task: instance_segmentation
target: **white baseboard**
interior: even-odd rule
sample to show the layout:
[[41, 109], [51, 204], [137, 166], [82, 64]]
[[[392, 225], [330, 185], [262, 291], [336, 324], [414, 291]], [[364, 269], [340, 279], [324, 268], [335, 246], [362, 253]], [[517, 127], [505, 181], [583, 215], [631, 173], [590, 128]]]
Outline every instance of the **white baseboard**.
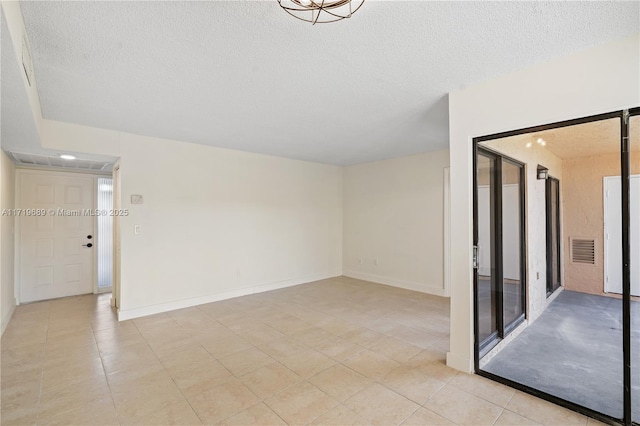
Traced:
[[123, 310], [118, 309], [118, 320], [122, 321], [146, 316], [185, 308], [224, 300], [274, 290], [285, 288], [325, 279], [337, 277], [343, 274], [335, 271], [331, 273], [317, 274], [305, 277], [258, 285], [235, 290], [226, 291], [209, 295], [164, 303], [155, 305]]
[[14, 313], [16, 308], [16, 304], [14, 303], [11, 308], [8, 314], [9, 315], [4, 315], [4, 318], [2, 318], [1, 323], [1, 329], [0, 336], [3, 335]]
[[444, 288], [437, 286], [429, 286], [428, 284], [417, 282], [398, 279], [351, 270], [347, 270], [343, 272], [344, 276], [363, 280], [405, 289], [429, 294], [438, 296], [447, 297]]
[[446, 364], [450, 367], [466, 373], [474, 373], [474, 363], [472, 358], [461, 356], [452, 352], [447, 352], [446, 357]]

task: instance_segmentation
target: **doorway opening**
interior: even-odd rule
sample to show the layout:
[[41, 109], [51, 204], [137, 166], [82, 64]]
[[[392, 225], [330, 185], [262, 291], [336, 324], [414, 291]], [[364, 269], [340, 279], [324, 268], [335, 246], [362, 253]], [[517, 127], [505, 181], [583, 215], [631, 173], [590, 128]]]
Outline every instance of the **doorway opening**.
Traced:
[[16, 204], [19, 210], [29, 213], [16, 217], [17, 269], [16, 294], [19, 304], [71, 296], [111, 291], [113, 254], [112, 243], [113, 227], [111, 178], [85, 173], [29, 168], [18, 168], [16, 174]]
[[[637, 363], [640, 359], [640, 300], [631, 298], [635, 286], [639, 286], [640, 240], [640, 213], [640, 188], [632, 175], [640, 173], [640, 108], [622, 111], [478, 138], [474, 139], [474, 231], [476, 371], [480, 374], [596, 418], [628, 424], [640, 421], [640, 376]], [[522, 255], [523, 321], [510, 329], [505, 327], [504, 304], [508, 299], [505, 264], [514, 252]], [[497, 188], [503, 164], [522, 165], [522, 214], [505, 214], [506, 188]], [[521, 235], [522, 250], [508, 250], [514, 236]], [[503, 306], [502, 318], [497, 308]], [[483, 286], [497, 293], [492, 295]]]

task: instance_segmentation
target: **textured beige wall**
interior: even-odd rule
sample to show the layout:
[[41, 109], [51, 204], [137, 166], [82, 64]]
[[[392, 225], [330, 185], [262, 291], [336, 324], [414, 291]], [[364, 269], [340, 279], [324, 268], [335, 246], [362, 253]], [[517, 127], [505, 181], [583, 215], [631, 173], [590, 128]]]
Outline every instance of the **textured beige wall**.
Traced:
[[[564, 236], [563, 240], [564, 252], [568, 254], [564, 258], [564, 284], [566, 289], [600, 295], [604, 295], [604, 235], [603, 176], [620, 176], [620, 153], [605, 155], [567, 159], [563, 161], [564, 173], [564, 181], [561, 181], [561, 191], [563, 195], [563, 218]], [[570, 237], [595, 237], [595, 265], [586, 264], [572, 263], [569, 255], [570, 251]], [[640, 152], [631, 152], [631, 174], [640, 174]]]

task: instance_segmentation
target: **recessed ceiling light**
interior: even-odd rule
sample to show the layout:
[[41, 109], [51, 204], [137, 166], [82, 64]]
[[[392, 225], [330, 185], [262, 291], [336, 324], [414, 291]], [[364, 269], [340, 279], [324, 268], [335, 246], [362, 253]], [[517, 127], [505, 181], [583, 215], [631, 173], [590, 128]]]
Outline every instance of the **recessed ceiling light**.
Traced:
[[64, 154], [60, 155], [60, 158], [67, 160], [74, 160], [77, 158], [73, 155], [67, 154]]

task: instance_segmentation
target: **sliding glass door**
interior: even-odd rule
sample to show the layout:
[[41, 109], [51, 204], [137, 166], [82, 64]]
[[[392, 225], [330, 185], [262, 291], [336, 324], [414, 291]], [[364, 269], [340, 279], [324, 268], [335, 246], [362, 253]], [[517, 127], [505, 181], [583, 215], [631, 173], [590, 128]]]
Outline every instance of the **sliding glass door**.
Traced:
[[477, 226], [476, 261], [477, 265], [476, 273], [477, 309], [477, 332], [479, 344], [485, 344], [497, 338], [498, 324], [497, 318], [498, 304], [498, 284], [496, 274], [496, 202], [497, 184], [496, 180], [497, 168], [497, 157], [488, 153], [478, 153], [477, 160], [477, 211]]
[[524, 196], [524, 169], [521, 164], [503, 157], [501, 170], [502, 178], [501, 198], [502, 208], [502, 231], [502, 272], [503, 314], [504, 332], [503, 337], [517, 325], [524, 317], [525, 307], [524, 274], [525, 268], [523, 264], [524, 256], [523, 250], [524, 232], [523, 214]]
[[[640, 424], [640, 107], [627, 111], [619, 111], [475, 138], [474, 147], [474, 265], [476, 372], [480, 374], [608, 423]], [[531, 320], [508, 339], [503, 340], [526, 316]], [[525, 214], [528, 231], [525, 235]]]
[[523, 225], [523, 205], [524, 201], [523, 186], [523, 165], [517, 161], [478, 147], [476, 159], [477, 168], [475, 194], [476, 198], [475, 254], [476, 334], [476, 344], [480, 353], [485, 353], [510, 332], [524, 317], [524, 310]]
[[561, 283], [561, 267], [560, 252], [561, 248], [560, 229], [560, 181], [550, 176], [546, 181], [545, 195], [546, 201], [546, 228], [547, 250], [547, 297], [560, 287]]

